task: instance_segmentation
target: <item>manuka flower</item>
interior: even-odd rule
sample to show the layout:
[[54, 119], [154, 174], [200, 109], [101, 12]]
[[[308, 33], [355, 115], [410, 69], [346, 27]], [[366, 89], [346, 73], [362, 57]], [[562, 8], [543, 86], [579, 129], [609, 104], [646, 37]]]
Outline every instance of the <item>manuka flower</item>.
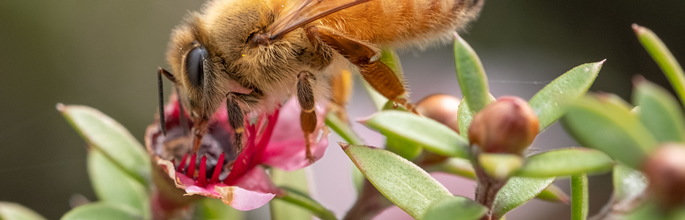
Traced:
[[[145, 137], [146, 145], [155, 166], [161, 168], [153, 175], [160, 194], [165, 190], [172, 193], [166, 193], [167, 206], [181, 207], [193, 201], [192, 197], [180, 197], [181, 194], [188, 196], [197, 195], [220, 199], [226, 204], [243, 211], [250, 210], [260, 207], [282, 192], [273, 184], [262, 165], [276, 167], [285, 170], [295, 170], [311, 165], [305, 154], [305, 137], [300, 125], [300, 109], [296, 99], [292, 99], [268, 114], [250, 115], [253, 123], [246, 121], [244, 125], [245, 131], [243, 138], [244, 147], [242, 152], [237, 152], [232, 144], [234, 130], [229, 126], [227, 113], [225, 107], [218, 110], [209, 121], [209, 130], [201, 141], [201, 146], [197, 154], [189, 155], [192, 139], [189, 129], [193, 124], [179, 106], [177, 95], [172, 95], [168, 104], [165, 108], [167, 135], [163, 135], [159, 128], [159, 120], [149, 126]], [[317, 160], [322, 157], [328, 144], [328, 130], [323, 126], [325, 110], [317, 105], [318, 122], [315, 132], [309, 136], [313, 154]], [[175, 190], [169, 183], [185, 192], [173, 194]]]

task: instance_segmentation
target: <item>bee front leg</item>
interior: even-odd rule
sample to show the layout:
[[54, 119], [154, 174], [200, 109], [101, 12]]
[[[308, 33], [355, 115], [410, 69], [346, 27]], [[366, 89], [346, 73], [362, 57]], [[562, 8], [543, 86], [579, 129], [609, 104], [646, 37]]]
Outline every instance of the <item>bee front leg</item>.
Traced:
[[307, 71], [303, 71], [298, 74], [297, 93], [298, 101], [301, 108], [302, 109], [300, 117], [300, 121], [305, 140], [306, 150], [306, 157], [310, 163], [313, 163], [315, 159], [311, 151], [311, 147], [310, 136], [314, 131], [316, 127], [317, 123], [317, 119], [315, 111], [315, 102], [314, 95], [313, 86], [316, 82], [316, 79], [312, 73]]
[[241, 97], [246, 95], [232, 92], [227, 95], [226, 105], [228, 122], [230, 126], [234, 129], [235, 134], [234, 135], [234, 139], [233, 143], [235, 146], [234, 151], [235, 149], [235, 155], [239, 155], [242, 151], [244, 147], [242, 141], [242, 135], [244, 132], [244, 113], [238, 101], [241, 100]]

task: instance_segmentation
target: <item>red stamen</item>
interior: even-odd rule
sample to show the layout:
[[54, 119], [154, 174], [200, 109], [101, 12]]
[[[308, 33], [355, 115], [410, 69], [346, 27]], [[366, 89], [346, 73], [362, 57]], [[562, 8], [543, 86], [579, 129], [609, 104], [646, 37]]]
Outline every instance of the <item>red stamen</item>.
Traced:
[[219, 158], [215, 167], [210, 183], [215, 183], [219, 182], [219, 178], [221, 171], [223, 167], [223, 162], [225, 158], [225, 155], [226, 154], [222, 153]]
[[206, 156], [202, 156], [200, 164], [198, 181], [198, 185], [205, 187], [207, 183], [206, 174], [206, 163], [207, 159]]
[[178, 172], [182, 172], [182, 171], [185, 167], [188, 154], [184, 154], [179, 165], [177, 169]]
[[187, 176], [194, 179], [194, 175], [196, 164], [196, 155], [194, 154], [192, 155], [191, 156], [191, 164], [190, 162], [189, 167], [186, 173]]

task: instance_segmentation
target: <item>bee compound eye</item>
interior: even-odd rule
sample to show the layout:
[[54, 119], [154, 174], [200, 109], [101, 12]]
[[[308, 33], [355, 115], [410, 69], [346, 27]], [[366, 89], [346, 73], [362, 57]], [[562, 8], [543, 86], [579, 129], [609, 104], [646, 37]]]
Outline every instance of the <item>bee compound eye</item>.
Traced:
[[198, 87], [202, 87], [203, 83], [204, 73], [204, 67], [205, 59], [207, 59], [208, 55], [206, 48], [202, 47], [196, 47], [191, 50], [186, 57], [186, 71], [188, 79], [192, 85]]

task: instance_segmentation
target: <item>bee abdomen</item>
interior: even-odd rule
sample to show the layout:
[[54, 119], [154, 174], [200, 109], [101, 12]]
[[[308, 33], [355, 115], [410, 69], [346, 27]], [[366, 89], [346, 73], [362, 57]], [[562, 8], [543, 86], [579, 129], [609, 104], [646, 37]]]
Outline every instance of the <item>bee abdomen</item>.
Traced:
[[321, 20], [321, 24], [334, 28], [355, 38], [377, 44], [395, 46], [399, 46], [428, 43], [449, 36], [450, 33], [463, 27], [477, 16], [484, 0], [376, 0], [339, 12]]

